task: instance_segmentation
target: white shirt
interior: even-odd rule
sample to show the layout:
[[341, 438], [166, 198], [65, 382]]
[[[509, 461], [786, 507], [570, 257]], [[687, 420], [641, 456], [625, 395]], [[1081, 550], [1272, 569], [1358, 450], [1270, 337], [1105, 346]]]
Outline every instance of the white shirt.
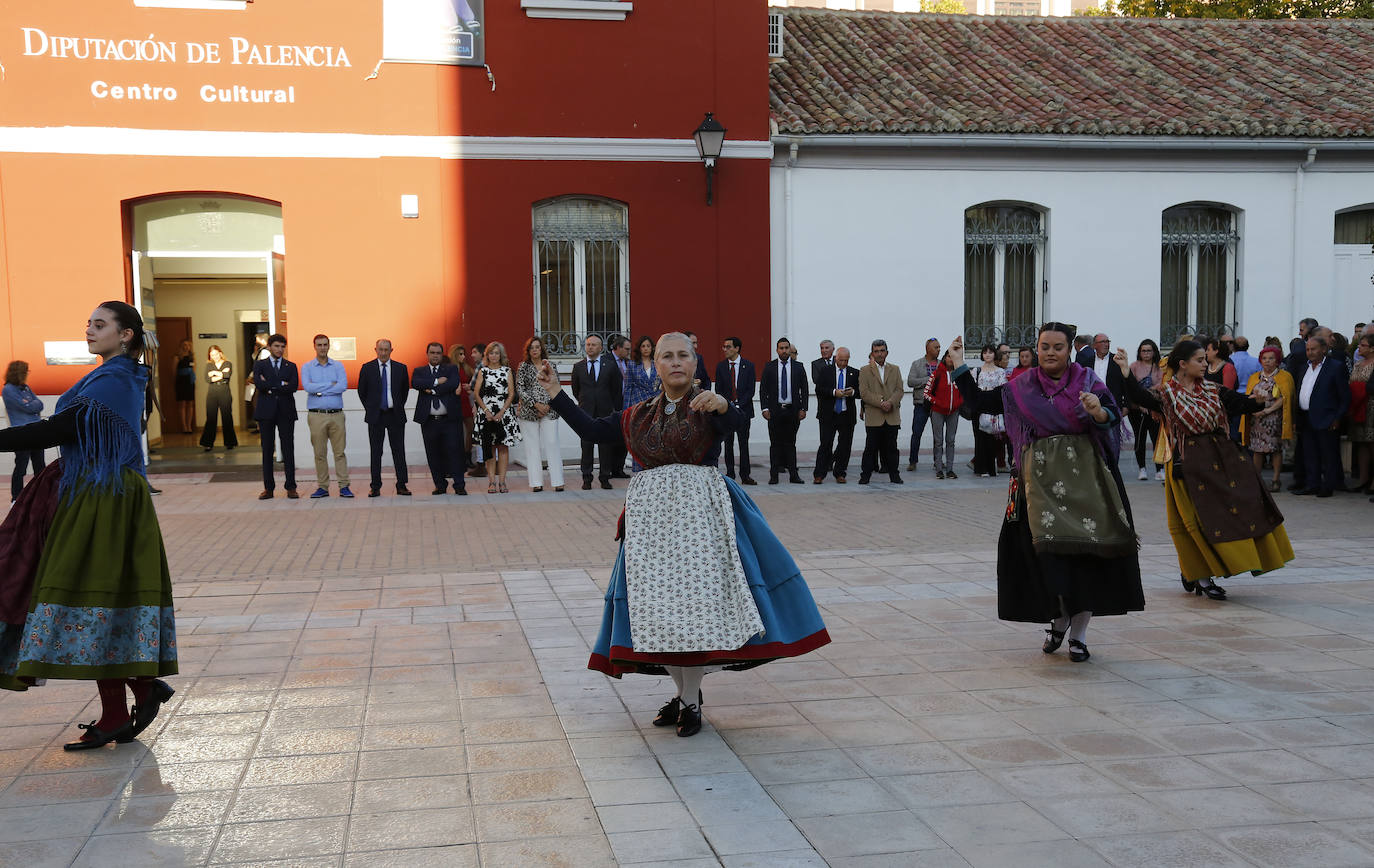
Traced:
[[[438, 395], [431, 396], [431, 417], [446, 416], [448, 411], [446, 407]], [[438, 376], [438, 366], [430, 365], [433, 378], [437, 380]], [[433, 388], [437, 390], [437, 383]]]
[[1112, 362], [1112, 357], [1109, 355], [1105, 357], [1094, 357], [1094, 370], [1099, 380], [1105, 383], [1107, 373]]
[[780, 406], [791, 406], [792, 396], [790, 378], [790, 367], [791, 361], [778, 360], [778, 402]]
[[1319, 374], [1325, 362], [1324, 357], [1314, 368], [1309, 361], [1309, 368], [1306, 372], [1300, 388], [1299, 405], [1303, 411], [1309, 410], [1310, 400]]

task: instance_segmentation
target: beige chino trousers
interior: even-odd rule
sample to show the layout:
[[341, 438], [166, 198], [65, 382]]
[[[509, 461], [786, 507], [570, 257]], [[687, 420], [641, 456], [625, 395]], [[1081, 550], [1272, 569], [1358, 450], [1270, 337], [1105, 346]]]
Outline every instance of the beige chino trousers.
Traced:
[[309, 431], [313, 448], [318, 487], [327, 489], [330, 483], [330, 474], [328, 460], [328, 450], [332, 447], [335, 470], [340, 488], [350, 486], [349, 470], [345, 454], [346, 440], [344, 413], [327, 413], [307, 412], [307, 418]]

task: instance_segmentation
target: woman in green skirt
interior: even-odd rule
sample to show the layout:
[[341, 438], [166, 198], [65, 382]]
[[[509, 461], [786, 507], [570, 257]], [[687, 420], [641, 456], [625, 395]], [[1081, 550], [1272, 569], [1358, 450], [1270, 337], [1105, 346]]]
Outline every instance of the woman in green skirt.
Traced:
[[[147, 727], [174, 691], [157, 677], [177, 673], [171, 582], [161, 535], [146, 479], [140, 433], [149, 373], [138, 360], [146, 346], [142, 319], [136, 309], [115, 300], [96, 307], [86, 327], [87, 345], [103, 362], [60, 398], [50, 419], [0, 432], [0, 452], [60, 446], [62, 457], [29, 483], [0, 527], [0, 687], [21, 691], [50, 679], [95, 680], [103, 708], [101, 719], [80, 726], [86, 733], [66, 750], [82, 750], [131, 741]], [[126, 689], [133, 694], [134, 708], [127, 706]]]

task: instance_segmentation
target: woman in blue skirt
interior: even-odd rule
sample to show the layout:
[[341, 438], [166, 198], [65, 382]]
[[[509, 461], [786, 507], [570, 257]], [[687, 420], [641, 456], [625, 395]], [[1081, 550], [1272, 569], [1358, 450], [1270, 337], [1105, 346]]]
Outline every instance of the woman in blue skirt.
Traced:
[[644, 469], [629, 484], [620, 531], [621, 546], [606, 595], [602, 626], [587, 667], [618, 678], [627, 671], [671, 676], [678, 691], [653, 720], [655, 726], [676, 726], [678, 736], [693, 736], [701, 728], [701, 678], [708, 669], [747, 669], [776, 659], [801, 655], [831, 641], [798, 567], [744, 491], [715, 468], [724, 435], [738, 428], [743, 419], [724, 397], [692, 385], [698, 361], [687, 336], [670, 332], [657, 341], [655, 360], [663, 391], [622, 411], [594, 420], [560, 390], [554, 369], [546, 361], [538, 377], [553, 407], [581, 438], [626, 448]]

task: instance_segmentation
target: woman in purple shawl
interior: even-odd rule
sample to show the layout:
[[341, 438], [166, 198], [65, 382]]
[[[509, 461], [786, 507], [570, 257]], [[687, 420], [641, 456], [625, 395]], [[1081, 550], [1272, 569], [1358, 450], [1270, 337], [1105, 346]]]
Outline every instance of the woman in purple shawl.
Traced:
[[981, 392], [963, 361], [962, 340], [957, 338], [949, 351], [956, 368], [956, 381], [967, 403], [975, 404], [978, 413], [1004, 414], [1014, 459], [1006, 515], [998, 544], [998, 606], [1000, 619], [1049, 624], [1042, 651], [1053, 654], [1068, 636], [1071, 661], [1089, 660], [1085, 634], [1092, 614], [1115, 615], [1144, 609], [1135, 533], [1125, 490], [1118, 468], [1120, 412], [1109, 390], [1092, 370], [1071, 362], [1074, 327], [1052, 321], [1041, 327], [1037, 342], [1039, 365], [996, 391]]

